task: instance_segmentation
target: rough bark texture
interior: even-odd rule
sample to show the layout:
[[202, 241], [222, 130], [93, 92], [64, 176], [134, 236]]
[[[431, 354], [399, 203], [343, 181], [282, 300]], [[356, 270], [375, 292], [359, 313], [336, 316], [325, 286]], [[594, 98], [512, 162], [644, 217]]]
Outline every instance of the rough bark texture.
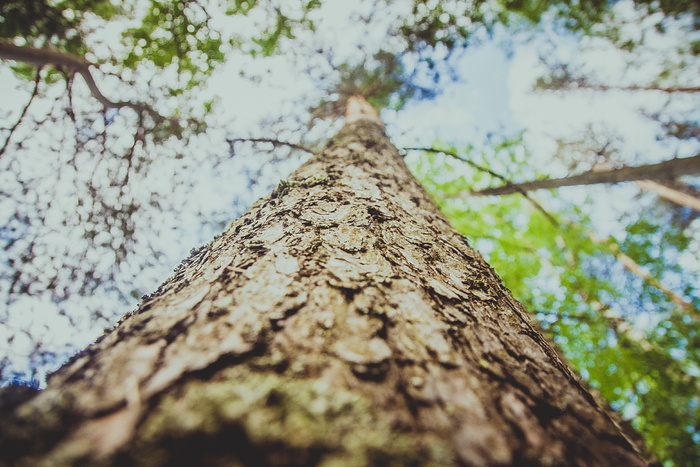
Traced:
[[673, 179], [683, 175], [695, 175], [700, 173], [700, 154], [686, 158], [677, 158], [655, 164], [635, 167], [627, 167], [599, 172], [591, 171], [578, 175], [563, 178], [538, 180], [519, 184], [510, 184], [499, 187], [487, 189], [469, 193], [471, 195], [504, 195], [542, 189], [550, 189], [559, 187], [622, 182], [628, 181]]
[[54, 374], [45, 390], [18, 408], [1, 425], [0, 450], [6, 465], [320, 465], [329, 466], [390, 465], [480, 466], [503, 465], [646, 465], [638, 453], [531, 324], [528, 316], [477, 252], [452, 228], [410, 173], [378, 122], [360, 117], [332, 138], [323, 153], [309, 161], [210, 244], [192, 253], [175, 275], [100, 340]]

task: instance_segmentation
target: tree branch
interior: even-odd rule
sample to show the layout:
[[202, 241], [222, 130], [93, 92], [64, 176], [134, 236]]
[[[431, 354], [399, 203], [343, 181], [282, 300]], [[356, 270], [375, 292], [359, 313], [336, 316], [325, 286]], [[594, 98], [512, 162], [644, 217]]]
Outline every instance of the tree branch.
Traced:
[[[402, 148], [403, 151], [421, 151], [435, 153], [441, 153], [452, 157], [482, 172], [487, 173], [492, 176], [508, 183], [510, 182], [506, 177], [474, 162], [462, 157], [451, 151], [442, 149], [414, 147], [412, 148]], [[539, 211], [547, 218], [549, 222], [558, 227], [559, 222], [535, 200], [531, 198], [525, 190], [516, 189], [515, 191], [520, 193]], [[511, 187], [516, 185], [507, 185]]]
[[687, 158], [677, 158], [656, 164], [634, 167], [625, 167], [618, 169], [598, 172], [590, 171], [583, 174], [563, 178], [539, 180], [518, 184], [509, 184], [499, 187], [469, 193], [480, 196], [503, 195], [541, 189], [548, 189], [566, 186], [572, 186], [607, 183], [616, 183], [628, 181], [649, 180], [660, 180], [674, 178], [684, 175], [700, 174], [700, 155]]
[[696, 93], [700, 92], [700, 87], [664, 87], [653, 85], [642, 86], [640, 85], [618, 86], [614, 86], [598, 84], [591, 84], [584, 82], [573, 82], [562, 84], [553, 83], [549, 88], [543, 85], [542, 89], [554, 91], [567, 91], [584, 89], [587, 90], [604, 92], [611, 91], [657, 91], [670, 94], [681, 93]]
[[31, 95], [29, 100], [23, 109], [18, 119], [14, 125], [9, 129], [9, 133], [3, 145], [0, 149], [0, 157], [3, 156], [5, 151], [9, 144], [11, 138], [18, 127], [21, 123], [25, 116], [35, 97], [38, 95], [39, 83], [41, 79], [40, 77], [41, 67], [37, 69], [36, 75], [34, 81], [34, 88]]
[[105, 109], [127, 107], [139, 112], [146, 112], [159, 120], [168, 120], [146, 104], [136, 103], [128, 101], [110, 101], [99, 89], [89, 68], [94, 65], [82, 58], [65, 52], [47, 49], [40, 49], [27, 46], [18, 46], [4, 42], [0, 42], [0, 59], [11, 60], [39, 67], [50, 65], [63, 69], [82, 76], [94, 98], [102, 104]]
[[282, 141], [276, 139], [268, 138], [232, 138], [226, 140], [228, 144], [232, 146], [236, 143], [240, 142], [259, 143], [269, 143], [275, 146], [285, 146], [312, 154], [312, 155], [316, 153], [309, 148], [298, 144]]

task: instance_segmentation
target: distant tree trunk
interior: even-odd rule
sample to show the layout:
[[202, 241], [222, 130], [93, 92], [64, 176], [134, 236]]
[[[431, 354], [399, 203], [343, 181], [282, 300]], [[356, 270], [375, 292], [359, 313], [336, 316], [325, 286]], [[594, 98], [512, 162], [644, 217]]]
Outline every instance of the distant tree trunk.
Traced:
[[50, 377], [47, 389], [14, 410], [0, 425], [0, 452], [6, 465], [212, 465], [281, 466], [432, 465], [436, 466], [555, 465], [639, 466], [647, 463], [549, 345], [482, 257], [453, 229], [409, 171], [364, 99], [353, 99], [354, 114], [321, 154], [311, 159], [212, 242], [192, 254], [175, 274], [112, 330]]
[[692, 157], [673, 159], [659, 163], [636, 167], [624, 167], [619, 169], [600, 171], [591, 171], [578, 175], [562, 178], [538, 180], [517, 184], [508, 184], [500, 187], [485, 189], [467, 194], [484, 196], [493, 195], [504, 195], [542, 189], [548, 189], [561, 187], [607, 183], [616, 183], [628, 181], [672, 179], [684, 175], [691, 175], [700, 174], [700, 154]]
[[683, 192], [666, 185], [649, 180], [641, 180], [636, 182], [639, 187], [645, 190], [653, 191], [660, 197], [677, 205], [688, 207], [700, 212], [700, 198]]
[[646, 283], [664, 293], [672, 303], [676, 305], [693, 319], [700, 319], [700, 312], [689, 302], [669, 288], [664, 285], [658, 278], [653, 276], [650, 272], [640, 265], [629, 256], [621, 251], [619, 244], [609, 239], [607, 240], [599, 237], [592, 232], [588, 232], [587, 235], [594, 243], [603, 244], [617, 259], [622, 265], [626, 269], [631, 273], [644, 280]]

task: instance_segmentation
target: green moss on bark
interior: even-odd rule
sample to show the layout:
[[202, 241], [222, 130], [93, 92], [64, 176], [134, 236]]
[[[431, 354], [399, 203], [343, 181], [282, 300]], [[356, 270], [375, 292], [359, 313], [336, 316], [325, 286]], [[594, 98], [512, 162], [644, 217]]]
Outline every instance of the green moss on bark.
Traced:
[[[238, 461], [245, 463], [262, 452], [266, 465], [304, 465], [308, 463], [327, 466], [394, 465], [452, 465], [449, 447], [437, 441], [430, 449], [416, 445], [414, 438], [391, 429], [391, 421], [371, 409], [371, 402], [358, 394], [332, 388], [325, 380], [292, 378], [270, 373], [258, 373], [243, 366], [224, 369], [211, 381], [192, 380], [176, 391], [162, 398], [141, 426], [135, 442], [135, 462], [151, 465], [164, 465], [185, 456], [192, 443], [206, 443], [227, 433], [230, 439], [231, 452], [240, 457]], [[250, 445], [256, 445], [256, 454], [247, 451]], [[152, 446], [163, 446], [154, 452]], [[297, 459], [288, 458], [291, 452]], [[212, 441], [212, 446], [221, 444]]]

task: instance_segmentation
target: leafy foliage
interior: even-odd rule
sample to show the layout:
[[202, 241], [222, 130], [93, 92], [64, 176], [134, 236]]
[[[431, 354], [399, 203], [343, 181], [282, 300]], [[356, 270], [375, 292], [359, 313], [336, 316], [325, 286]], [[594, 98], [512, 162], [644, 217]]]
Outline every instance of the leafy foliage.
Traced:
[[18, 39], [36, 47], [43, 47], [52, 46], [80, 56], [84, 55], [88, 50], [84, 41], [85, 35], [83, 25], [87, 17], [94, 15], [105, 20], [110, 20], [123, 13], [122, 9], [109, 0], [78, 0], [71, 2], [57, 2], [46, 0], [28, 1], [20, 0], [5, 0], [0, 5], [0, 38], [7, 40]]
[[[611, 12], [611, 8], [614, 3], [606, 0], [560, 0], [552, 2], [537, 0], [478, 0], [470, 2], [455, 0], [437, 2], [429, 0], [415, 0], [411, 14], [398, 29], [399, 34], [407, 40], [408, 50], [421, 52], [430, 49], [443, 48], [450, 51], [469, 44], [479, 26], [491, 31], [498, 25], [503, 25], [513, 28], [531, 27], [539, 24], [545, 18], [554, 17], [562, 28], [570, 31], [589, 34], [594, 33], [599, 26], [606, 21]], [[690, 0], [680, 2], [665, 0], [660, 2], [649, 0], [637, 0], [635, 3], [646, 8], [649, 14], [658, 13], [669, 16], [689, 16], [695, 20], [700, 13], [700, 8], [697, 3]]]
[[187, 72], [191, 76], [189, 86], [200, 81], [198, 76], [214, 69], [214, 64], [224, 59], [223, 44], [219, 34], [208, 26], [208, 14], [197, 1], [163, 2], [156, 0], [150, 6], [148, 12], [144, 15], [138, 28], [130, 28], [125, 31], [124, 36], [130, 52], [123, 60], [123, 65], [132, 69], [145, 59], [151, 62], [158, 68], [163, 68], [174, 63], [179, 73]]

